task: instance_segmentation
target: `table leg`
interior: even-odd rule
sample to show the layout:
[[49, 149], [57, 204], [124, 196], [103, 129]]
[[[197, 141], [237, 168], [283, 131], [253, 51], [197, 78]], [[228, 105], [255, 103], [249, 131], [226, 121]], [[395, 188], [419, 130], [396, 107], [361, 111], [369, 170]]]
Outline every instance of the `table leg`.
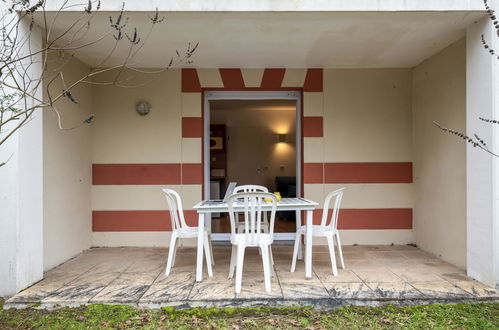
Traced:
[[198, 216], [198, 232], [197, 253], [196, 278], [198, 282], [202, 281], [203, 273], [203, 253], [204, 241], [203, 243], [204, 237], [204, 226], [205, 214], [203, 213], [199, 213]]
[[[297, 231], [302, 224], [301, 221], [301, 215], [302, 211], [298, 210], [296, 212], [296, 229]], [[297, 257], [299, 261], [303, 259], [302, 250], [303, 246], [301, 241], [300, 242], [300, 244]], [[301, 237], [300, 239], [301, 240]]]
[[312, 276], [312, 235], [313, 217], [313, 213], [312, 209], [307, 211], [306, 220], [306, 228], [305, 259], [305, 277], [307, 278], [311, 278]]

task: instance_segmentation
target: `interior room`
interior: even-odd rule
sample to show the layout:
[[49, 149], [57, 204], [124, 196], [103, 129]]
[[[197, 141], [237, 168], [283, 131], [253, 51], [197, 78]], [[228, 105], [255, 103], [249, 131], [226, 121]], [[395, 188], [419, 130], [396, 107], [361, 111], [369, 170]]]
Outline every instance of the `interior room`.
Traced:
[[[211, 100], [210, 106], [210, 199], [222, 199], [230, 182], [236, 182], [238, 186], [243, 185], [260, 185], [268, 188], [269, 192], [278, 192], [283, 197], [296, 197], [296, 100]], [[295, 229], [295, 217], [293, 212], [280, 212], [276, 218], [275, 231], [292, 233]], [[212, 219], [212, 233], [230, 233], [230, 224], [226, 215], [217, 214]]]

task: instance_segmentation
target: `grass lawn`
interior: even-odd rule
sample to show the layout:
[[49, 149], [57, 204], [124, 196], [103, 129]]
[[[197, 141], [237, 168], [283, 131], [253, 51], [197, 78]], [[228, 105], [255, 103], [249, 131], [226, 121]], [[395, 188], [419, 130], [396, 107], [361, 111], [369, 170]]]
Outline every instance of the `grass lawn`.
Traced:
[[401, 308], [390, 306], [379, 308], [350, 307], [337, 309], [330, 311], [321, 311], [310, 308], [246, 308], [176, 310], [172, 308], [164, 308], [160, 310], [141, 310], [126, 306], [94, 305], [75, 308], [63, 308], [51, 311], [30, 308], [17, 310], [2, 310], [3, 302], [0, 298], [0, 329], [20, 329], [39, 328], [62, 329], [144, 328], [148, 329], [167, 328], [183, 329], [202, 328], [226, 328], [230, 329], [253, 328], [281, 329], [298, 328], [318, 329], [325, 328], [369, 328], [450, 329], [499, 329], [499, 303], [414, 306]]

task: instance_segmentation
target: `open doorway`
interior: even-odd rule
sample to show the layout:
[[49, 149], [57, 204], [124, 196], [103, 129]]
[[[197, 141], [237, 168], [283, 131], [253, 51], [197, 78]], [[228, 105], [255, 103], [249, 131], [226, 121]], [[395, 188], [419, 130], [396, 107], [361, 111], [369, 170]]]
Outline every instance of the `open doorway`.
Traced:
[[[300, 129], [300, 105], [299, 92], [208, 92], [205, 96], [205, 173], [205, 198], [216, 199], [223, 198], [229, 182], [237, 182], [237, 186], [249, 184], [265, 186], [271, 192], [279, 192], [283, 198], [301, 196], [301, 158]], [[296, 225], [294, 212], [277, 212], [274, 230], [276, 239], [287, 240], [293, 239]], [[226, 214], [213, 214], [211, 225], [214, 240], [229, 240], [230, 224]]]

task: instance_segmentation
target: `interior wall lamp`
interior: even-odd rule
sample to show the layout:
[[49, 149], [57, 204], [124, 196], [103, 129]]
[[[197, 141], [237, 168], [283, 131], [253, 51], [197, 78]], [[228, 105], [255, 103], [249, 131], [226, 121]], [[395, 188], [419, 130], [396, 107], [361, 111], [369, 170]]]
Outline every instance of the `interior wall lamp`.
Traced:
[[287, 134], [278, 134], [278, 142], [287, 142]]

